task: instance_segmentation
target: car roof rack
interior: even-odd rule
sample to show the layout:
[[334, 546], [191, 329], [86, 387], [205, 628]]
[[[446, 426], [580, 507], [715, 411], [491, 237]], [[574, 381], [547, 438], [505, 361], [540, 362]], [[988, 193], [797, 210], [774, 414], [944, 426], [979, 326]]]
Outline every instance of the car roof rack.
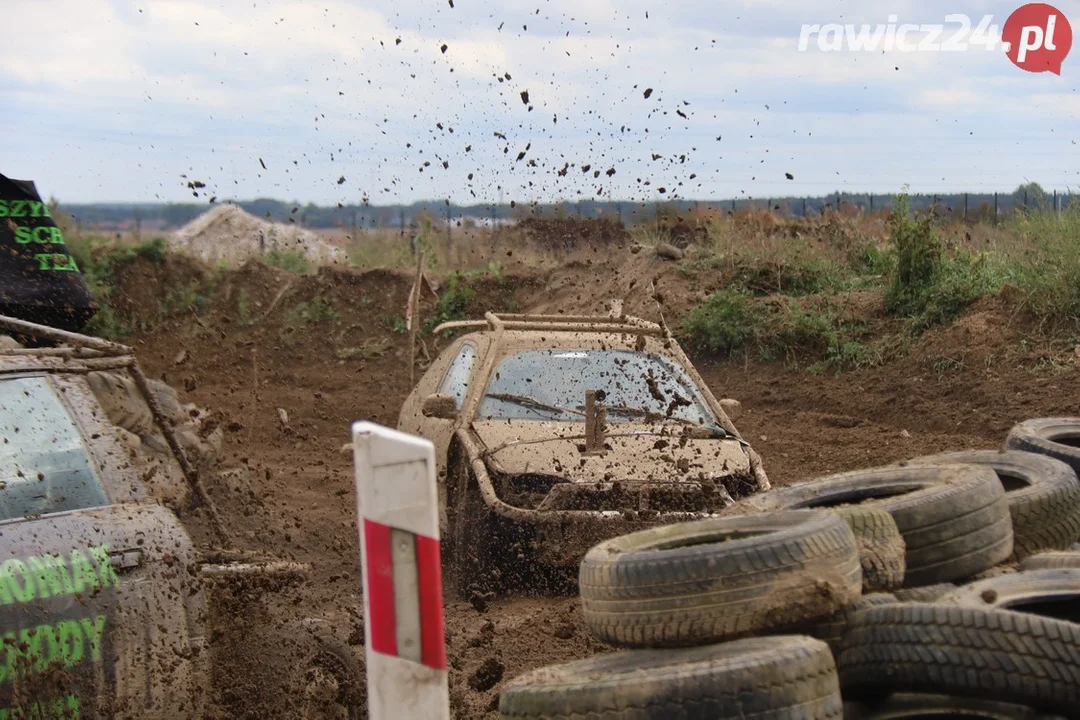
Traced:
[[58, 343], [61, 347], [47, 348], [5, 348], [0, 345], [0, 355], [73, 356], [84, 358], [101, 357], [122, 357], [132, 355], [134, 351], [131, 347], [99, 338], [60, 329], [0, 314], [0, 334], [10, 333]]
[[450, 321], [436, 327], [433, 332], [438, 333], [446, 330], [462, 328], [487, 328], [493, 330], [532, 330], [635, 334], [665, 336], [665, 330], [661, 325], [639, 318], [625, 315], [598, 316], [545, 314], [514, 314], [486, 312], [484, 320]]

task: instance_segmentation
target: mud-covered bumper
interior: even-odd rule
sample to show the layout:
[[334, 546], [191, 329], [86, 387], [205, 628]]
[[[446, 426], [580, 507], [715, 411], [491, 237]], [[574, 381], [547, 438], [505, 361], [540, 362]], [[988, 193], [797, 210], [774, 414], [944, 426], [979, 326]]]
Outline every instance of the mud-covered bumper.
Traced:
[[533, 518], [534, 524], [530, 548], [533, 556], [541, 563], [554, 567], [569, 567], [576, 566], [588, 550], [604, 540], [657, 526], [716, 517], [720, 513], [700, 512], [644, 513], [611, 511], [576, 514], [572, 516], [565, 512], [555, 513], [536, 512]]

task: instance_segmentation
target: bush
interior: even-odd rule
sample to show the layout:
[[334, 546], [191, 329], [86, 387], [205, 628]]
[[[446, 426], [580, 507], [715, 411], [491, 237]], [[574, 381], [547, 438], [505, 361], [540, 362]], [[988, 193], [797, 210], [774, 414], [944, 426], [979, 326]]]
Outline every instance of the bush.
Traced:
[[693, 309], [684, 324], [683, 329], [691, 344], [714, 353], [729, 354], [742, 348], [752, 342], [763, 320], [764, 314], [760, 309], [752, 304], [748, 293], [740, 289], [734, 290], [724, 289], [716, 292], [703, 304]]
[[975, 257], [962, 249], [946, 257], [944, 245], [936, 232], [933, 217], [928, 214], [912, 217], [905, 195], [896, 198], [889, 222], [889, 245], [894, 258], [891, 281], [885, 296], [886, 308], [890, 315], [908, 317], [915, 329], [920, 331], [956, 317], [982, 295], [992, 289], [985, 257]]
[[465, 319], [467, 318], [469, 300], [477, 293], [468, 283], [469, 278], [460, 272], [455, 272], [450, 277], [446, 289], [439, 297], [435, 315], [426, 324], [428, 332], [442, 323]]

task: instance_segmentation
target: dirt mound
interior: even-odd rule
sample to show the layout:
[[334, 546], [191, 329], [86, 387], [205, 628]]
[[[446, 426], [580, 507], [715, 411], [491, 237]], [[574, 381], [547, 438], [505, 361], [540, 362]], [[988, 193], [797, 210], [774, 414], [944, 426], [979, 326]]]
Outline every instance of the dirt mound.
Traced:
[[273, 251], [301, 254], [313, 263], [322, 264], [345, 262], [345, 252], [324, 240], [313, 232], [284, 223], [274, 223], [255, 217], [234, 204], [223, 204], [215, 207], [178, 229], [168, 241], [169, 248], [175, 252], [180, 252], [196, 257], [205, 262], [215, 264], [222, 260], [234, 266]]
[[618, 221], [604, 218], [596, 219], [573, 218], [547, 219], [530, 217], [522, 221], [520, 225], [528, 240], [540, 247], [551, 249], [559, 248], [569, 250], [586, 246], [605, 246], [615, 244], [625, 244], [629, 239], [629, 235], [625, 227]]

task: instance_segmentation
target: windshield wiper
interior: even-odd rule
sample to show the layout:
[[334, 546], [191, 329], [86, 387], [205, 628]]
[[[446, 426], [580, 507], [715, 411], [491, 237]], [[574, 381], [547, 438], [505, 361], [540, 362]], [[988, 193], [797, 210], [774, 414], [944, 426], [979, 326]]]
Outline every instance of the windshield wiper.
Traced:
[[576, 410], [545, 403], [529, 396], [503, 393], [488, 393], [484, 396], [495, 399], [514, 403], [533, 410], [545, 410], [550, 412], [567, 413], [578, 415], [585, 414]]
[[666, 421], [671, 421], [692, 427], [706, 429], [718, 434], [727, 435], [727, 432], [721, 427], [712, 424], [706, 425], [701, 425], [690, 420], [681, 417], [671, 416], [644, 408], [634, 407], [622, 405], [615, 406], [611, 405], [602, 406], [609, 412], [613, 412], [633, 416], [644, 417], [647, 422]]

